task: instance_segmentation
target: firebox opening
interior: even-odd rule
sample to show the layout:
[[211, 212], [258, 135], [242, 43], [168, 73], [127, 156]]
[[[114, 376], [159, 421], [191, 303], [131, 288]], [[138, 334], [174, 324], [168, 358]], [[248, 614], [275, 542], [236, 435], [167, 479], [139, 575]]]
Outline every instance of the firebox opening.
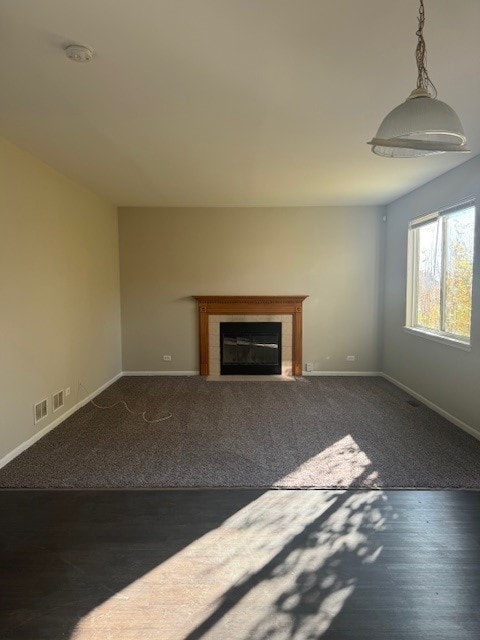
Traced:
[[282, 359], [281, 348], [281, 342], [282, 322], [220, 322], [221, 370], [222, 375], [242, 374], [247, 375], [264, 375], [281, 374]]

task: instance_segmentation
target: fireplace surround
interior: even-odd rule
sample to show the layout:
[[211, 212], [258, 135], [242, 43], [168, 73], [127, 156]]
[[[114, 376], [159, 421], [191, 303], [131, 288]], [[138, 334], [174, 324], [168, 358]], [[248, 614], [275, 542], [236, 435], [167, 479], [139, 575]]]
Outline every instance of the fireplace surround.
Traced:
[[302, 303], [308, 296], [301, 296], [194, 296], [198, 303], [199, 325], [200, 374], [204, 376], [220, 374], [220, 322], [281, 322], [284, 338], [282, 364], [282, 373], [300, 377], [302, 370]]

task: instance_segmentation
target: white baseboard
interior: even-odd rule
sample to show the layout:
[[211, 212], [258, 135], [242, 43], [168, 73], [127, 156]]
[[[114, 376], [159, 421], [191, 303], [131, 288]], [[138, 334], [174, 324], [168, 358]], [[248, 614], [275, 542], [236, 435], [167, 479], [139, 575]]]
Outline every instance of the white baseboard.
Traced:
[[0, 468], [2, 468], [21, 453], [27, 449], [60, 424], [95, 397], [121, 377], [123, 374], [121, 372], [81, 400], [30, 438], [18, 446], [13, 450], [0, 459]]
[[393, 384], [405, 391], [409, 394], [452, 423], [476, 438], [480, 440], [480, 432], [476, 429], [451, 414], [436, 404], [394, 378], [385, 373], [380, 373], [381, 376]]
[[196, 376], [201, 373], [198, 371], [123, 371], [123, 376]]
[[366, 377], [364, 376], [375, 377], [382, 376], [382, 372], [372, 371], [312, 371], [308, 372], [306, 371], [302, 371], [302, 376], [308, 377], [325, 376], [353, 376]]

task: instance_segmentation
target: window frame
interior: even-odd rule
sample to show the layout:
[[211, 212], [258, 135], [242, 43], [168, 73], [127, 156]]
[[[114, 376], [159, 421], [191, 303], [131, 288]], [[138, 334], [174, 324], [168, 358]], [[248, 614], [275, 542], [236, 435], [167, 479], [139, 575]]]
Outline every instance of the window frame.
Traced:
[[[475, 242], [477, 215], [476, 203], [475, 198], [469, 198], [452, 206], [417, 217], [409, 221], [408, 228], [407, 257], [406, 319], [404, 329], [408, 333], [419, 336], [468, 351], [471, 351], [471, 331], [468, 337], [462, 336], [443, 330], [445, 319], [445, 289], [446, 269], [447, 225], [448, 216], [463, 210], [474, 207], [474, 246], [473, 261], [475, 265]], [[416, 324], [418, 308], [418, 298], [417, 294], [419, 235], [416, 230], [434, 221], [441, 221], [442, 229], [442, 250], [440, 286], [440, 329], [436, 330]], [[473, 310], [473, 304], [471, 304], [470, 314]]]

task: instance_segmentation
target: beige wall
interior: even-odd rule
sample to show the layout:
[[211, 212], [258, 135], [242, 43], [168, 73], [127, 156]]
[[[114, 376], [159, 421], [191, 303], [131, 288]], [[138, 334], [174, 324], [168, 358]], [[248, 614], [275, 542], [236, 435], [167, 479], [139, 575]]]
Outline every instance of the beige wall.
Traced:
[[[379, 369], [379, 282], [384, 210], [378, 207], [315, 207], [309, 208], [184, 209], [180, 208], [119, 208], [122, 309], [123, 367], [124, 371], [198, 371], [198, 329], [196, 304], [191, 298], [197, 294], [308, 294], [304, 309], [304, 362], [312, 362], [317, 371], [374, 371]], [[172, 363], [163, 362], [163, 354], [172, 354]], [[346, 355], [356, 355], [357, 360], [352, 363], [346, 361]]]
[[[94, 390], [121, 371], [118, 254], [118, 229], [116, 208], [97, 196], [64, 177], [30, 155], [0, 139], [0, 363], [0, 458], [40, 431], [63, 412], [51, 413], [51, 394], [69, 385], [72, 393], [66, 400], [65, 411], [77, 402], [77, 383], [80, 378], [89, 389]], [[49, 397], [49, 417], [33, 426], [33, 403]]]
[[[478, 210], [480, 199], [480, 155], [403, 197], [388, 206], [386, 243], [383, 371], [474, 429], [480, 434], [480, 220]], [[473, 304], [470, 353], [456, 348], [406, 333], [403, 329], [405, 321], [408, 221], [418, 216], [444, 208], [471, 197], [476, 197], [477, 209], [475, 258], [473, 286]]]

